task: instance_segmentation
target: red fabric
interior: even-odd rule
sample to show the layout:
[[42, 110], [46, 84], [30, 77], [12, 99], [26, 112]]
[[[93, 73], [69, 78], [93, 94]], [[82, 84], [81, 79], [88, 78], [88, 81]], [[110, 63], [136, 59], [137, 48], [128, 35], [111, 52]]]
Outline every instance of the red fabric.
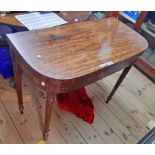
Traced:
[[94, 116], [94, 107], [91, 100], [88, 96], [86, 92], [85, 88], [82, 88], [78, 89], [78, 90], [63, 94], [59, 94], [57, 95], [58, 105], [60, 108], [73, 113], [78, 117], [83, 119], [85, 121], [91, 124], [92, 122], [93, 124]]

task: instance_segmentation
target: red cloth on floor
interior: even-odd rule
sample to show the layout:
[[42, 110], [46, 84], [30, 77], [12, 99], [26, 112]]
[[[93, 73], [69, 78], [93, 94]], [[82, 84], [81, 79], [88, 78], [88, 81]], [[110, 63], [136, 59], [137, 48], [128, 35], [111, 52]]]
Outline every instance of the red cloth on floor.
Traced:
[[93, 124], [94, 116], [94, 107], [91, 100], [88, 96], [86, 92], [85, 88], [80, 88], [80, 89], [67, 93], [63, 94], [59, 94], [57, 95], [58, 105], [60, 108], [73, 113], [78, 117], [83, 119], [85, 121], [91, 124], [92, 122]]

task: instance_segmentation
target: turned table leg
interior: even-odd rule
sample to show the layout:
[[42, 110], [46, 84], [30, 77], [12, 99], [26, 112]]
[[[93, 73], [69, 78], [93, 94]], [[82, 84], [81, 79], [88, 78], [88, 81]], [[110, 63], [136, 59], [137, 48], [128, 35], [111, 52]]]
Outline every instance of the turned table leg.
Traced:
[[22, 87], [22, 70], [17, 63], [16, 65], [15, 63], [14, 68], [14, 76], [16, 84], [16, 88], [18, 100], [19, 109], [21, 114], [23, 114], [24, 107], [23, 104]]
[[55, 95], [50, 93], [47, 93], [46, 105], [45, 116], [45, 121], [43, 135], [43, 139], [46, 140], [47, 140], [49, 128], [51, 118], [52, 112], [52, 106], [55, 100]]
[[118, 80], [113, 88], [111, 92], [107, 98], [106, 103], [108, 103], [111, 99], [114, 94], [124, 79], [131, 68], [132, 66], [133, 65], [126, 67], [123, 71]]

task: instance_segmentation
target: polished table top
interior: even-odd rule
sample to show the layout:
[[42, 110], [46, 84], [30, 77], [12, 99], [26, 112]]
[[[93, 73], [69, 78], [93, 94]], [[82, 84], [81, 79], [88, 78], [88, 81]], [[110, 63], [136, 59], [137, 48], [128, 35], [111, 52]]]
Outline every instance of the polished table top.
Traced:
[[125, 60], [129, 58], [142, 53], [146, 49], [148, 45], [146, 41], [143, 37], [133, 30], [118, 20], [114, 18], [108, 18], [103, 20], [97, 21], [90, 21], [82, 22], [71, 24], [64, 25], [46, 29], [23, 32], [12, 34], [8, 34], [7, 36], [13, 45], [20, 54], [25, 61], [36, 71], [42, 75], [50, 78], [62, 80], [72, 79], [84, 76], [90, 74], [107, 67], [107, 66], [112, 65]]
[[136, 32], [115, 18], [107, 18], [107, 19], [96, 21], [95, 20], [68, 24], [46, 29], [23, 32], [12, 34], [8, 34], [7, 37], [12, 55], [14, 68], [14, 73], [16, 81], [16, 87], [20, 112], [23, 113], [24, 105], [23, 107], [22, 88], [22, 73], [24, 72], [36, 86], [46, 91], [47, 96], [46, 101], [45, 120], [43, 134], [43, 139], [46, 140], [48, 136], [49, 127], [52, 114], [52, 107], [56, 97], [56, 94], [65, 93], [86, 86], [118, 71], [124, 69], [113, 89], [109, 96], [107, 98], [106, 103], [108, 103], [129, 71], [131, 67], [142, 53], [146, 49], [148, 45], [145, 39]]
[[[69, 23], [84, 21], [88, 19], [91, 15], [91, 12], [87, 11], [62, 11], [59, 13], [56, 14], [58, 15]], [[0, 16], [0, 23], [5, 24], [11, 26], [16, 26], [25, 27], [22, 23], [15, 18], [15, 15], [18, 15], [27, 13], [29, 12], [21, 12], [17, 13], [11, 13], [7, 14], [4, 16]]]

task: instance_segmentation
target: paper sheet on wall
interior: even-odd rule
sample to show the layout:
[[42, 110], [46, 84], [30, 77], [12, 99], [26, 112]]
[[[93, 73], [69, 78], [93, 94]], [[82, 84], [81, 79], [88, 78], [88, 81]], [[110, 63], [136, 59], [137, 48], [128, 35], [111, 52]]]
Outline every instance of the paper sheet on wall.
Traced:
[[14, 16], [22, 23], [22, 24], [30, 30], [33, 30], [47, 28], [52, 27], [60, 25], [67, 23], [67, 21], [66, 21], [54, 13], [53, 12], [47, 13], [33, 12], [35, 13], [31, 13], [19, 15]]

